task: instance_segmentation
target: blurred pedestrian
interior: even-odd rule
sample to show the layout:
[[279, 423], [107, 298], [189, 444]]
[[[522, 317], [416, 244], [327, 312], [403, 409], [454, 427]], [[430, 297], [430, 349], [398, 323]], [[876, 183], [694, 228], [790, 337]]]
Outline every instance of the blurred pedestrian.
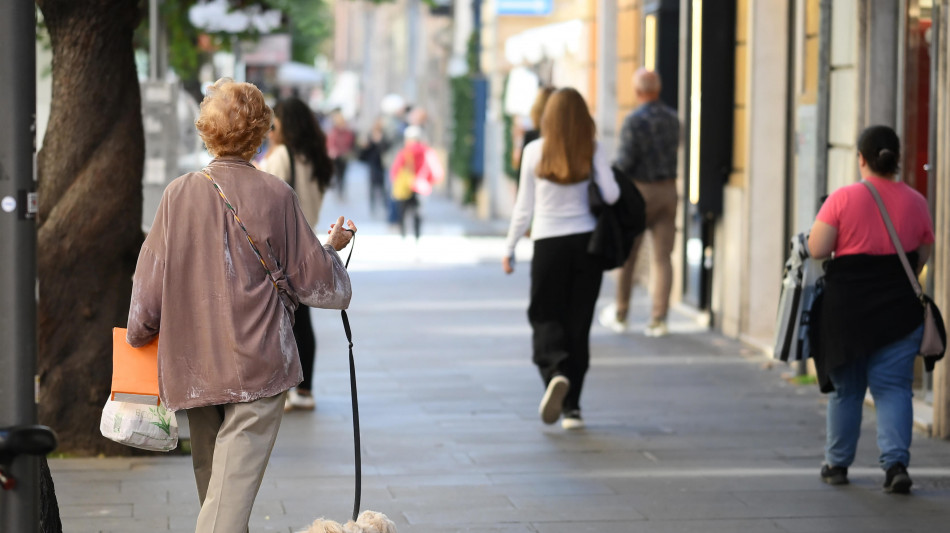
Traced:
[[[291, 97], [280, 101], [274, 106], [274, 117], [269, 136], [269, 150], [259, 169], [281, 178], [295, 189], [303, 212], [311, 228], [318, 222], [325, 192], [332, 180], [333, 164], [327, 152], [327, 141], [308, 105], [297, 98]], [[310, 307], [300, 304], [295, 312], [293, 329], [303, 372], [303, 380], [297, 387], [290, 390], [285, 403], [285, 411], [296, 409], [313, 410], [316, 406], [312, 393], [317, 344], [311, 321]]]
[[391, 194], [397, 206], [399, 228], [401, 236], [406, 237], [406, 217], [411, 211], [414, 225], [414, 233], [417, 243], [421, 236], [421, 208], [420, 197], [431, 194], [433, 184], [441, 181], [442, 175], [441, 167], [434, 152], [420, 139], [422, 132], [417, 126], [408, 126], [404, 133], [404, 147], [397, 154], [390, 170]]
[[[382, 155], [382, 162], [385, 169], [391, 169], [397, 153], [404, 147], [404, 132], [409, 124], [405, 121], [406, 107], [403, 97], [395, 94], [390, 94], [383, 99], [381, 106], [383, 113], [383, 126], [385, 143], [386, 147]], [[390, 198], [387, 220], [391, 226], [397, 225], [399, 218], [399, 208], [398, 203]]]
[[[807, 239], [811, 256], [817, 259], [832, 257], [825, 265], [824, 290], [817, 308], [817, 337], [812, 351], [822, 392], [831, 392], [827, 408], [827, 436], [821, 480], [832, 485], [848, 484], [847, 472], [855, 457], [866, 392], [869, 388], [875, 404], [880, 467], [886, 472], [884, 486], [886, 492], [908, 493], [912, 484], [908, 472], [913, 419], [912, 404], [915, 360], [923, 338], [923, 311], [871, 191], [861, 182], [836, 189], [823, 203]], [[900, 141], [895, 131], [886, 126], [872, 126], [864, 130], [858, 140], [858, 163], [862, 179], [874, 187], [882, 199], [912, 269], [919, 274], [933, 252], [934, 234], [926, 198], [899, 179]]]
[[221, 79], [212, 86], [201, 104], [196, 126], [214, 160], [202, 171], [180, 176], [165, 189], [155, 220], [138, 257], [128, 321], [128, 343], [142, 347], [161, 335], [158, 351], [160, 401], [171, 410], [188, 409], [193, 463], [200, 505], [196, 533], [247, 531], [250, 514], [280, 426], [286, 390], [302, 381], [302, 375], [295, 342], [291, 342], [293, 314], [299, 302], [316, 307], [346, 309], [352, 296], [349, 276], [337, 252], [345, 247], [351, 238], [340, 217], [323, 246], [315, 236], [292, 190], [279, 179], [258, 170], [249, 163], [270, 127], [272, 114], [256, 86]]
[[332, 126], [327, 136], [327, 149], [330, 157], [333, 161], [336, 188], [341, 199], [345, 199], [345, 180], [350, 154], [354, 147], [355, 135], [349, 126], [346, 119], [340, 110], [335, 110], [331, 115]]
[[[672, 280], [672, 256], [675, 234], [675, 226], [678, 197], [676, 189], [677, 154], [680, 136], [680, 125], [676, 111], [660, 101], [661, 79], [656, 72], [640, 68], [634, 76], [634, 84], [639, 107], [626, 117], [622, 127], [617, 157], [613, 165], [627, 178], [632, 180], [644, 199], [646, 209], [645, 222], [652, 241], [653, 265], [652, 272], [653, 280], [651, 317], [644, 332], [647, 336], [660, 337], [668, 333], [667, 318]], [[635, 241], [630, 253], [619, 274], [615, 304], [605, 307], [600, 316], [601, 323], [619, 333], [626, 330], [629, 307], [637, 258], [643, 239], [642, 234]]]
[[551, 95], [555, 92], [556, 88], [549, 86], [538, 88], [538, 91], [530, 112], [531, 127], [523, 132], [521, 146], [516, 152], [516, 158], [515, 165], [518, 169], [520, 177], [521, 171], [522, 157], [525, 145], [526, 146], [541, 136], [540, 129], [541, 119], [546, 104]]
[[614, 204], [620, 196], [619, 187], [607, 163], [604, 151], [595, 139], [596, 127], [583, 98], [575, 89], [565, 88], [553, 92], [541, 117], [541, 137], [525, 147], [517, 197], [507, 237], [507, 255], [503, 261], [503, 270], [509, 274], [513, 272], [515, 246], [530, 224], [534, 243], [528, 316], [533, 332], [533, 358], [546, 388], [538, 410], [543, 423], [554, 424], [563, 414], [562, 427], [566, 429], [583, 428], [580, 398], [590, 358], [589, 334], [603, 273], [597, 261], [586, 250], [596, 223], [588, 202], [589, 179], [595, 181], [607, 203]]
[[389, 203], [387, 193], [385, 175], [385, 168], [383, 164], [383, 155], [388, 147], [385, 135], [383, 118], [379, 117], [374, 121], [370, 130], [359, 144], [359, 159], [366, 163], [369, 169], [370, 184], [369, 199], [371, 214], [375, 215], [377, 211], [377, 205], [381, 208], [386, 209]]

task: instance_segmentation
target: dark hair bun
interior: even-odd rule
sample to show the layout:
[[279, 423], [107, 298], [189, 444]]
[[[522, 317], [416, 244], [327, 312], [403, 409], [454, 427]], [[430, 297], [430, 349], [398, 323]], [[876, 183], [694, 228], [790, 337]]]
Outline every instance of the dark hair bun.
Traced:
[[858, 141], [858, 148], [872, 172], [881, 176], [890, 176], [897, 173], [900, 159], [900, 141], [895, 131], [887, 126], [879, 125], [866, 128], [862, 133]]

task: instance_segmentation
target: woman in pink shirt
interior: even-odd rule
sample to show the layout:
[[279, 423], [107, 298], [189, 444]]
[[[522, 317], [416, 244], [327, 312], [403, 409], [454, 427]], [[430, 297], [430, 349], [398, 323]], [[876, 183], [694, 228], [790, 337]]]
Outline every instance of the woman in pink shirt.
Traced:
[[[908, 279], [873, 196], [862, 182], [836, 189], [822, 205], [807, 241], [813, 258], [826, 258], [823, 297], [815, 304], [817, 331], [813, 338], [815, 361], [822, 392], [830, 392], [827, 413], [827, 438], [821, 479], [832, 485], [848, 484], [847, 469], [855, 458], [865, 395], [869, 387], [875, 401], [880, 466], [886, 471], [884, 486], [886, 492], [907, 493], [913, 483], [907, 472], [912, 430], [912, 392], [914, 362], [922, 339], [923, 309]], [[909, 260], [918, 273], [933, 252], [933, 225], [925, 197], [899, 180], [900, 140], [890, 127], [873, 125], [862, 132], [858, 142], [860, 175], [878, 190]]]

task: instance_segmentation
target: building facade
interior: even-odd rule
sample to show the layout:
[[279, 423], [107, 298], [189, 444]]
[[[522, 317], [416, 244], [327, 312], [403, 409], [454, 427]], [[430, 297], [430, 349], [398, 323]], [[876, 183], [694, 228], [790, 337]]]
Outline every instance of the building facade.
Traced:
[[[664, 80], [663, 100], [678, 110], [683, 127], [678, 180], [681, 202], [675, 258], [674, 298], [721, 332], [767, 351], [771, 349], [787, 244], [792, 235], [809, 230], [824, 195], [859, 179], [855, 155], [857, 136], [866, 125], [885, 124], [895, 128], [903, 140], [902, 179], [929, 198], [937, 234], [937, 252], [927, 270], [925, 285], [941, 307], [950, 311], [950, 155], [948, 55], [950, 0], [578, 0], [572, 4], [586, 22], [587, 76], [574, 76], [574, 85], [585, 94], [597, 119], [600, 141], [613, 149], [623, 117], [635, 107], [632, 75], [638, 67], [657, 69]], [[917, 417], [939, 437], [950, 438], [950, 373], [942, 362], [932, 376], [918, 371]]]

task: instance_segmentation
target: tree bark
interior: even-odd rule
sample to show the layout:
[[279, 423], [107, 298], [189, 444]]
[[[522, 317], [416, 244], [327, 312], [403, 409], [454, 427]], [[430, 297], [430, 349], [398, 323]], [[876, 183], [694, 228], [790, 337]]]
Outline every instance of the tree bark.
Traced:
[[56, 430], [61, 450], [77, 454], [129, 454], [131, 449], [110, 442], [99, 434], [98, 425], [102, 408], [111, 389], [111, 328], [126, 324], [135, 262], [143, 237], [141, 228], [144, 143], [139, 86], [133, 56], [133, 32], [140, 19], [139, 2], [124, 0], [37, 0], [48, 28], [52, 46], [52, 101], [49, 123], [38, 161], [39, 198], [37, 263], [39, 282], [38, 325], [38, 370], [41, 382], [39, 420]]

